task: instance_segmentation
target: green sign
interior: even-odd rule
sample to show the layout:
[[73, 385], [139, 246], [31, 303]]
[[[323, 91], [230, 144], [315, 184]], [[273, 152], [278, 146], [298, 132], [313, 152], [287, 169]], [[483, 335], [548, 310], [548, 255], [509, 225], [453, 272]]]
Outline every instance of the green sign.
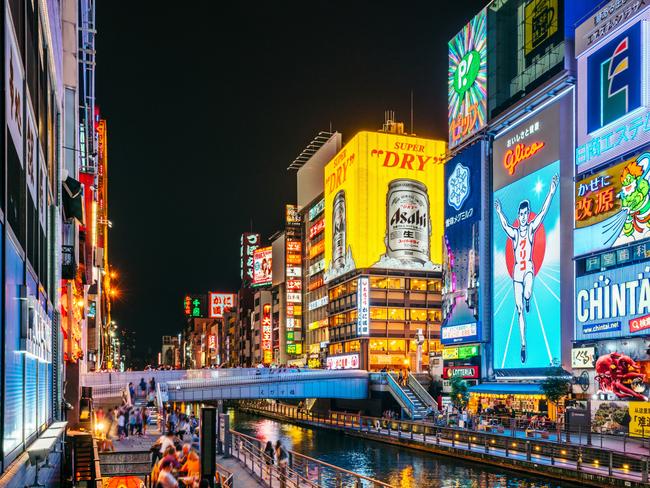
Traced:
[[471, 345], [469, 346], [462, 346], [458, 348], [458, 359], [466, 359], [478, 356], [479, 352], [479, 346], [475, 345]]
[[466, 91], [472, 87], [479, 73], [480, 65], [480, 54], [475, 50], [470, 50], [461, 59], [456, 68], [453, 85], [454, 89], [459, 96], [459, 97], [463, 97]]
[[286, 333], [287, 341], [293, 341], [294, 339], [294, 331], [289, 331]]

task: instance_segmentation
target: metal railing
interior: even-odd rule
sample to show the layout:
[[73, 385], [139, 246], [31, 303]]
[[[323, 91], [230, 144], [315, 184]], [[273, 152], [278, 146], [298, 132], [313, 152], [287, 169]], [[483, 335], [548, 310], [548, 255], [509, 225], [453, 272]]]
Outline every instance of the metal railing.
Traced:
[[414, 375], [409, 375], [407, 381], [407, 385], [413, 392], [423, 403], [426, 406], [433, 410], [437, 411], [439, 410], [439, 406], [437, 402], [417, 379]]
[[123, 392], [124, 386], [123, 384], [103, 384], [93, 386], [92, 395], [94, 399], [108, 398], [117, 397], [121, 397]]
[[216, 463], [216, 468], [218, 479], [220, 483], [221, 488], [234, 488], [234, 473], [222, 466], [218, 463]]
[[393, 488], [391, 485], [315, 459], [287, 449], [289, 457], [286, 467], [276, 465], [271, 458], [264, 453], [261, 440], [235, 431], [231, 431], [233, 454], [254, 474], [261, 480], [264, 485], [273, 488], [277, 487], [296, 488], [315, 488], [326, 486], [334, 488], [351, 487], [359, 488], [368, 487]]
[[569, 471], [645, 483], [649, 480], [650, 460], [648, 454], [638, 454], [626, 453], [610, 449], [555, 441], [539, 438], [515, 437], [502, 434], [440, 426], [424, 422], [397, 420], [335, 412], [322, 413], [299, 410], [295, 406], [261, 401], [241, 402], [245, 409], [247, 404], [251, 406], [251, 411], [261, 411], [322, 426], [348, 429], [361, 433], [365, 432], [371, 435], [403, 439], [427, 445], [449, 447], [468, 451], [533, 462], [538, 464], [563, 468]]
[[396, 399], [402, 408], [408, 412], [409, 416], [413, 417], [415, 410], [415, 405], [412, 401], [406, 394], [402, 388], [394, 378], [388, 373], [382, 373], [382, 375], [386, 380], [388, 386]]

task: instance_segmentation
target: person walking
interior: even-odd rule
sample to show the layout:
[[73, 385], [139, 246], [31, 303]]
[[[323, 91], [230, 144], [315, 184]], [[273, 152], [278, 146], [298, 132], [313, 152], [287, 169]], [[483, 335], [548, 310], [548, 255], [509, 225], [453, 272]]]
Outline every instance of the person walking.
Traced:
[[146, 395], [147, 386], [146, 382], [142, 376], [140, 383], [139, 382], [140, 392], [140, 396], [145, 397]]
[[146, 436], [146, 432], [150, 414], [148, 408], [146, 407], [142, 407], [142, 434]]
[[269, 475], [269, 481], [271, 478], [271, 467], [274, 463], [274, 459], [275, 451], [273, 445], [271, 441], [267, 441], [264, 451], [264, 457]]
[[282, 445], [280, 440], [277, 440], [275, 448], [276, 457], [279, 471], [280, 475], [280, 488], [286, 488], [286, 471], [288, 463], [288, 454], [286, 450]]

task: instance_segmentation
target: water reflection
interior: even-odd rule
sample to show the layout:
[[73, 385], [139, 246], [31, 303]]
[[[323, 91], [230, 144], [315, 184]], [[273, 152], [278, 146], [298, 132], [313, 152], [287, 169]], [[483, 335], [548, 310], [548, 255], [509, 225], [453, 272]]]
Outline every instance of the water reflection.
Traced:
[[287, 448], [360, 474], [378, 479], [402, 488], [490, 488], [503, 487], [542, 488], [577, 488], [578, 485], [567, 484], [528, 476], [496, 468], [412, 450], [400, 449], [390, 445], [365, 440], [326, 430], [310, 429], [230, 410], [231, 424], [233, 429], [259, 439], [263, 442], [281, 440]]

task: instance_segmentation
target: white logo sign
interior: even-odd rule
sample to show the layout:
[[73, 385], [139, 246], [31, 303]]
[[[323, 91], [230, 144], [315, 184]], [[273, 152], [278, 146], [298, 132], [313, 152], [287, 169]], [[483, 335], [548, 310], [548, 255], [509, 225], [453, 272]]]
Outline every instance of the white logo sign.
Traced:
[[470, 173], [468, 168], [459, 163], [458, 162], [448, 180], [448, 204], [457, 210], [459, 210], [469, 195], [470, 189]]

